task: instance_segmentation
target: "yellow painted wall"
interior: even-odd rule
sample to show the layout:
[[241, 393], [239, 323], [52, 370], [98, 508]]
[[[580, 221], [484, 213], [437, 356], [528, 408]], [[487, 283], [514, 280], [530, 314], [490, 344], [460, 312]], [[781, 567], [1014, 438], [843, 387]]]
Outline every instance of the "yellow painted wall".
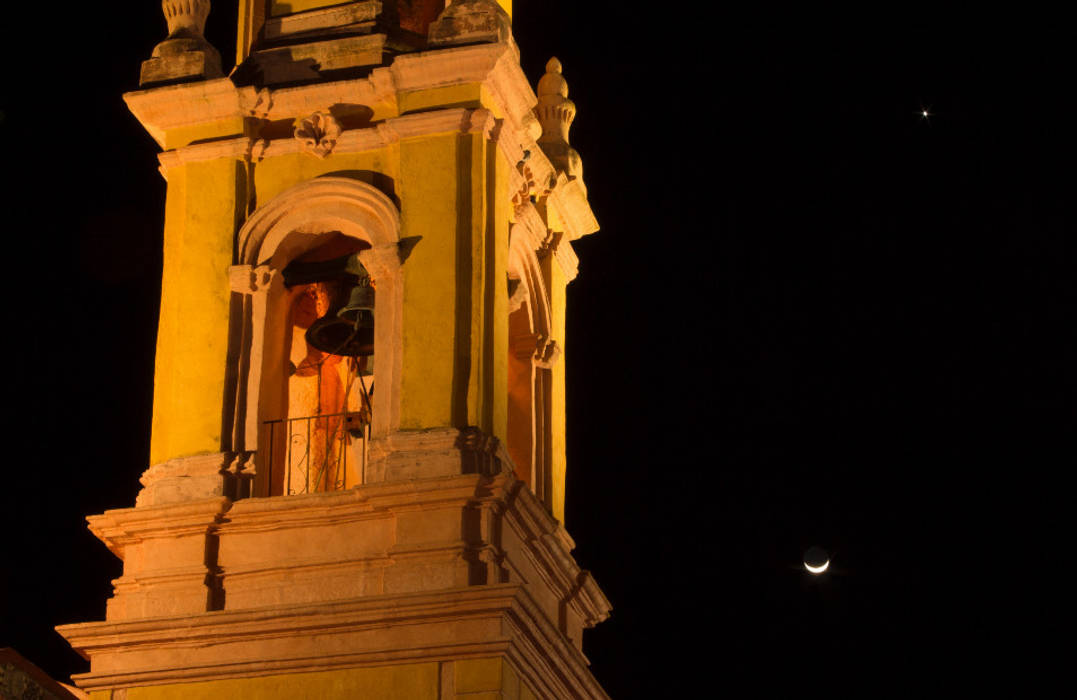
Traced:
[[455, 697], [459, 700], [522, 700], [529, 697], [534, 697], [521, 681], [508, 661], [499, 657], [494, 658], [459, 660], [454, 662], [454, 683]]
[[469, 273], [470, 281], [470, 333], [469, 362], [471, 369], [468, 376], [466, 424], [489, 430], [489, 397], [484, 391], [484, 381], [490, 369], [485, 351], [486, 340], [483, 325], [487, 312], [486, 267], [489, 263], [486, 229], [487, 217], [487, 191], [482, 185], [485, 180], [487, 163], [483, 139], [478, 134], [460, 136], [462, 148], [467, 149], [465, 157], [471, 170], [478, 175], [468, 193], [469, 199], [464, 205], [470, 208], [468, 224], [470, 230], [465, 234], [462, 228], [459, 235], [467, 235], [467, 240], [461, 240], [461, 258], [470, 257]]
[[171, 129], [165, 133], [164, 148], [169, 149], [179, 148], [193, 143], [207, 141], [227, 136], [236, 135], [243, 133], [244, 121], [238, 117], [209, 123]]
[[243, 169], [236, 160], [223, 160], [183, 165], [170, 170], [165, 225], [161, 307], [154, 384], [154, 408], [150, 463], [158, 463], [171, 458], [220, 451], [221, 429], [230, 291], [227, 272], [231, 262], [239, 192], [245, 188]]
[[[255, 164], [250, 185], [258, 207], [295, 185], [326, 174], [349, 176], [373, 184], [401, 203], [402, 237], [422, 236], [405, 265], [400, 429], [477, 426], [503, 440], [507, 437], [507, 291], [505, 273], [511, 209], [508, 195], [510, 167], [495, 145], [480, 134], [445, 133], [408, 139], [375, 151], [317, 159], [304, 152], [272, 157]], [[226, 279], [236, 232], [245, 211], [248, 184], [245, 164], [230, 157], [218, 161], [180, 165], [168, 171], [163, 282], [155, 389], [151, 463], [229, 448], [221, 434], [229, 293]], [[413, 92], [400, 97], [401, 111], [490, 104], [478, 84]], [[217, 124], [167, 134], [167, 143], [178, 144], [224, 134], [235, 124]]]
[[488, 329], [488, 359], [491, 369], [487, 389], [491, 396], [490, 425], [485, 428], [504, 442], [508, 437], [508, 294], [507, 274], [510, 208], [509, 187], [509, 163], [505, 161], [495, 144], [486, 141], [488, 201], [492, 203], [488, 208], [487, 234], [488, 240], [487, 245], [492, 251], [492, 263], [488, 269], [487, 290], [493, 320]]
[[551, 298], [551, 332], [560, 345], [563, 353], [559, 361], [553, 364], [551, 372], [551, 419], [552, 441], [551, 478], [552, 484], [551, 507], [554, 517], [564, 523], [566, 465], [566, 383], [565, 379], [566, 357], [569, 351], [566, 335], [566, 287], [568, 282], [552, 255], [543, 260], [544, 273]]
[[507, 256], [508, 223], [508, 169], [497, 150], [482, 134], [445, 134], [407, 140], [376, 152], [334, 155], [322, 161], [302, 152], [268, 159], [255, 166], [254, 181], [258, 204], [263, 204], [298, 183], [329, 173], [356, 177], [382, 188], [389, 187], [401, 203], [401, 237], [422, 236], [404, 266], [403, 350], [401, 388], [401, 429], [478, 425], [504, 439], [508, 412], [503, 390], [507, 376], [506, 357], [507, 292], [503, 279]]
[[398, 95], [399, 111], [403, 114], [437, 108], [449, 108], [453, 107], [472, 108], [483, 106], [483, 101], [486, 96], [485, 88], [477, 84], [466, 84], [403, 92]]
[[[504, 439], [507, 432], [507, 292], [505, 280], [509, 218], [508, 191], [509, 167], [495, 146], [481, 134], [445, 134], [407, 140], [377, 151], [315, 159], [305, 152], [279, 156], [257, 163], [252, 176], [256, 205], [263, 205], [294, 185], [325, 174], [346, 175], [375, 185], [402, 203], [402, 237], [422, 236], [404, 267], [403, 366], [401, 389], [401, 429], [475, 425]], [[162, 301], [157, 360], [151, 463], [222, 449], [221, 427], [229, 297], [227, 277], [240, 212], [245, 209], [246, 169], [238, 160], [224, 160], [179, 166], [168, 172]]]
[[466, 334], [471, 326], [467, 304], [470, 298], [468, 283], [471, 264], [469, 243], [457, 239], [457, 231], [471, 232], [470, 146], [464, 136], [448, 135], [404, 141], [400, 145], [400, 170], [402, 237], [422, 236], [404, 266], [403, 354], [401, 384], [401, 429], [412, 429], [453, 425], [465, 417], [464, 400], [470, 366], [469, 343], [464, 339], [457, 344], [457, 336]]
[[[289, 188], [319, 176], [332, 174], [354, 178], [382, 189], [395, 190], [399, 176], [398, 157], [395, 147], [361, 153], [335, 154], [325, 159], [316, 158], [307, 153], [294, 153], [266, 159], [256, 165], [254, 171], [256, 206], [264, 205]], [[387, 191], [387, 195], [394, 196], [394, 191]]]

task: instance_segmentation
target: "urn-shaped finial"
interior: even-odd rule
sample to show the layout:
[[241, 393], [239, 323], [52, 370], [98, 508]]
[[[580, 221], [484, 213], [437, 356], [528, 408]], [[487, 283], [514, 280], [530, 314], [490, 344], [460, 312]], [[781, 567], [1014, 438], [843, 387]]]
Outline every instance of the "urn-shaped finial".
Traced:
[[169, 31], [167, 38], [156, 46], [150, 59], [143, 62], [140, 83], [142, 87], [216, 78], [223, 75], [219, 52], [205, 40], [203, 34], [207, 18], [210, 12], [210, 0], [162, 0], [162, 9]]
[[562, 66], [558, 58], [554, 57], [547, 62], [546, 72], [539, 82], [537, 89], [538, 96], [537, 115], [543, 128], [543, 133], [538, 142], [569, 143], [569, 130], [576, 115], [575, 103], [568, 99], [568, 85], [562, 74]]
[[568, 97], [568, 85], [562, 74], [562, 64], [555, 56], [549, 60], [546, 66], [546, 72], [540, 80], [537, 87], [538, 102], [534, 110], [543, 130], [538, 142], [553, 164], [572, 178], [582, 177], [582, 163], [579, 155], [569, 144], [569, 131], [576, 114], [576, 106]]
[[162, 9], [168, 26], [169, 38], [174, 38], [182, 36], [203, 36], [206, 22], [210, 9], [210, 0], [162, 0]]

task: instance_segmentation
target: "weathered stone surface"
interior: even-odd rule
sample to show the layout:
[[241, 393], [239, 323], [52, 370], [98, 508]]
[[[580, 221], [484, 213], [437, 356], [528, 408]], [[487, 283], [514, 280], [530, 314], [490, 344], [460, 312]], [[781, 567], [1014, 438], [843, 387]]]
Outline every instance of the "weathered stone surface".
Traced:
[[367, 33], [374, 25], [374, 21], [381, 13], [382, 3], [370, 0], [364, 2], [356, 2], [288, 15], [267, 18], [263, 27], [262, 34], [265, 41], [270, 42], [328, 35], [345, 32], [354, 33]]
[[278, 85], [284, 83], [310, 82], [321, 78], [325, 73], [369, 66], [377, 66], [382, 63], [386, 37], [382, 34], [369, 34], [296, 44], [258, 50], [251, 54], [233, 77], [238, 84]]
[[11, 648], [0, 648], [0, 698], [24, 700], [73, 700], [77, 698], [89, 698], [85, 693], [54, 680], [43, 671]]
[[460, 0], [447, 7], [431, 26], [429, 32], [429, 44], [435, 47], [460, 45], [478, 43], [512, 42], [511, 20], [506, 12], [493, 0]]
[[223, 75], [219, 52], [207, 42], [203, 36], [204, 26], [210, 10], [210, 0], [163, 0], [162, 7], [169, 29], [168, 37], [155, 47], [151, 58], [141, 64], [140, 86], [161, 85], [180, 82], [217, 78]]
[[233, 501], [224, 498], [150, 508], [119, 509], [90, 518], [91, 528], [124, 562], [124, 575], [115, 582], [115, 596], [109, 601], [107, 621], [63, 626], [59, 631], [91, 661], [91, 671], [75, 679], [87, 689], [159, 683], [177, 679], [192, 681], [353, 666], [359, 663], [455, 658], [510, 648], [529, 657], [530, 681], [536, 688], [555, 681], [544, 697], [606, 697], [588, 673], [580, 648], [582, 630], [606, 619], [611, 605], [588, 573], [572, 559], [573, 540], [508, 466], [493, 475], [468, 474], [373, 484], [345, 491]]
[[143, 487], [136, 499], [136, 507], [156, 506], [197, 500], [225, 495], [228, 476], [226, 469], [228, 465], [226, 455], [219, 453], [174, 459], [164, 463], [151, 466], [140, 478]]
[[154, 57], [142, 62], [140, 77], [140, 86], [154, 86], [196, 80], [205, 80], [223, 76], [220, 56], [216, 49], [204, 42], [200, 43], [187, 39], [173, 41], [167, 41], [157, 46]]

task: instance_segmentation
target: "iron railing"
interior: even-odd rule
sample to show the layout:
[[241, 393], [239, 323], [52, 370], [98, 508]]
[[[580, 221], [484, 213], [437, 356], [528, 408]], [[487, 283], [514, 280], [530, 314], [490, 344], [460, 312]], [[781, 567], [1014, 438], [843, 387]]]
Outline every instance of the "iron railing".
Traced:
[[343, 490], [364, 482], [369, 424], [361, 412], [345, 412], [265, 421], [268, 442], [265, 467], [266, 487], [258, 490], [264, 495], [286, 495]]

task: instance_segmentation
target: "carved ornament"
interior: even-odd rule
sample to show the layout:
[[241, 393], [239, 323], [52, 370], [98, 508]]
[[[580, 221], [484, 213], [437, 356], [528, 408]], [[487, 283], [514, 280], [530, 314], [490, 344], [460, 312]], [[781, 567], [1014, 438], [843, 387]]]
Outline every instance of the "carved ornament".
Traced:
[[300, 141], [306, 151], [319, 158], [324, 158], [330, 154], [335, 146], [342, 130], [336, 119], [329, 114], [321, 112], [315, 112], [310, 116], [304, 119], [299, 120], [294, 129], [295, 138]]
[[542, 127], [542, 133], [537, 142], [557, 169], [564, 172], [572, 179], [580, 179], [582, 185], [582, 162], [578, 153], [569, 145], [569, 131], [576, 114], [576, 106], [568, 97], [568, 85], [562, 74], [562, 65], [555, 56], [547, 63], [545, 75], [540, 79], [537, 87], [538, 103], [535, 109], [536, 115]]
[[531, 198], [535, 191], [536, 183], [533, 173], [527, 162], [531, 156], [530, 151], [526, 150], [523, 153], [523, 158], [516, 164], [516, 168], [521, 177], [519, 188], [512, 194], [512, 203], [515, 211], [519, 214], [521, 210], [531, 202]]
[[194, 79], [208, 79], [222, 76], [220, 55], [205, 39], [203, 35], [205, 25], [210, 9], [210, 0], [162, 0], [161, 6], [169, 31], [168, 37], [154, 48], [151, 59], [143, 62], [139, 85], [145, 86]]
[[248, 265], [234, 265], [229, 268], [229, 279], [231, 291], [242, 294], [252, 294], [267, 291], [275, 275], [279, 274], [278, 271], [267, 265], [254, 266]]

